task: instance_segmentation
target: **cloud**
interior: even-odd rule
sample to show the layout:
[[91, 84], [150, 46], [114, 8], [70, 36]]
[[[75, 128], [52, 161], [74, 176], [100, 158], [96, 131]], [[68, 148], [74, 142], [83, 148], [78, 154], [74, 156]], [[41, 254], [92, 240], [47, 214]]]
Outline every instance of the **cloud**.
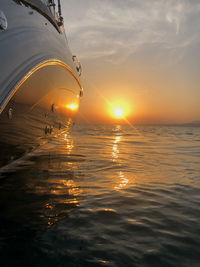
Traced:
[[[111, 61], [117, 58], [120, 62], [126, 59], [140, 49], [153, 45], [157, 45], [161, 47], [165, 50], [169, 50], [173, 51], [183, 49], [195, 41], [199, 40], [199, 31], [197, 31], [197, 25], [200, 25], [200, 4], [198, 1], [178, 0], [134, 0], [123, 0], [125, 1], [114, 0], [88, 1], [90, 0], [80, 1], [72, 1], [68, 5], [73, 7], [78, 6], [72, 16], [68, 10], [65, 11], [67, 17], [69, 17], [70, 36], [73, 47], [82, 58], [106, 58]], [[191, 29], [192, 25], [196, 19], [196, 30]]]

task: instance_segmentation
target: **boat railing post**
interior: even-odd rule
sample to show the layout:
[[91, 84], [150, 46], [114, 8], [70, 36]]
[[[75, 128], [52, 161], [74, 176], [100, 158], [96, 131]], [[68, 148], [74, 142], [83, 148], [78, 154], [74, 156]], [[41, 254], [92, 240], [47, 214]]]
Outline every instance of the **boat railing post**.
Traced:
[[58, 13], [59, 19], [58, 26], [62, 26], [63, 24], [63, 20], [61, 8], [61, 4], [60, 0], [58, 0]]

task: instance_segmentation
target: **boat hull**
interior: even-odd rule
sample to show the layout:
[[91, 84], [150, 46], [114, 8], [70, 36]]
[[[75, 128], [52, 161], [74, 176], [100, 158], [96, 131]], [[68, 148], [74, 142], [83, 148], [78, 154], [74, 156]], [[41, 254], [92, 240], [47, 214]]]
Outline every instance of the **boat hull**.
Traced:
[[78, 110], [80, 98], [82, 94], [82, 88], [72, 58], [65, 36], [64, 29], [59, 30], [44, 16], [30, 7], [23, 5], [15, 1], [2, 0], [1, 8], [8, 21], [8, 29], [0, 31], [0, 66], [1, 70], [0, 83], [0, 144], [1, 148], [0, 165], [3, 165], [9, 161], [20, 156], [24, 153], [47, 141], [50, 136], [54, 136], [64, 130], [69, 131], [72, 126]]

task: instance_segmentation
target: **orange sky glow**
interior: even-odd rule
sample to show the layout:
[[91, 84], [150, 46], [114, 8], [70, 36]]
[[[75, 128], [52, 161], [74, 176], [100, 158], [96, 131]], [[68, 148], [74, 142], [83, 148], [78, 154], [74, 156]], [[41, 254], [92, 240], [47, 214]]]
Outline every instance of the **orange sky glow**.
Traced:
[[[132, 124], [182, 123], [200, 120], [200, 77], [199, 73], [200, 67], [200, 3], [184, 0], [175, 2], [171, 0], [161, 1], [160, 2], [152, 0], [150, 6], [148, 0], [139, 1], [139, 0], [121, 2], [112, 0], [93, 1], [69, 0], [64, 5], [65, 28], [67, 25], [67, 34], [71, 50], [79, 57], [83, 67], [83, 73], [81, 79], [84, 89], [84, 96], [81, 100], [78, 122], [89, 123], [114, 123], [127, 120]], [[115, 108], [122, 108], [124, 120], [118, 116], [113, 116]]]

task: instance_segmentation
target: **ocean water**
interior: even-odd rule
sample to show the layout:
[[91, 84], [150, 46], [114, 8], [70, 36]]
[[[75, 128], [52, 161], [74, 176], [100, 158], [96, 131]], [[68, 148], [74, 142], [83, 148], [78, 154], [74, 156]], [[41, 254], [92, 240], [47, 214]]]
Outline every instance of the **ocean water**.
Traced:
[[0, 190], [0, 266], [177, 266], [200, 266], [200, 127], [192, 127], [142, 126], [138, 127], [122, 126], [110, 126], [76, 125], [70, 135], [64, 135], [56, 139], [52, 139], [50, 143], [5, 169], [1, 169]]

